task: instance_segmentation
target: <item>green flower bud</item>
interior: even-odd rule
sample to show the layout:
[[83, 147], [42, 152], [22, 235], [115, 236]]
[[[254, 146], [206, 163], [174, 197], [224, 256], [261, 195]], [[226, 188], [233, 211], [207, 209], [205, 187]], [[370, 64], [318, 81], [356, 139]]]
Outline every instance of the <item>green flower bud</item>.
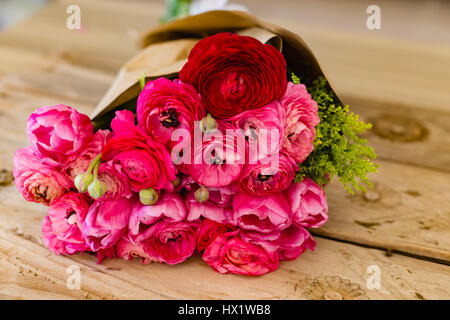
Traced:
[[154, 205], [158, 200], [159, 196], [158, 192], [154, 189], [153, 188], [149, 188], [147, 189], [143, 189], [139, 191], [139, 194], [140, 202], [145, 205]]
[[106, 184], [102, 182], [97, 179], [93, 179], [95, 180], [88, 186], [88, 192], [90, 196], [94, 199], [96, 199], [100, 198], [105, 194], [106, 190]]
[[214, 130], [218, 128], [218, 125], [216, 121], [211, 115], [212, 114], [207, 114], [207, 116], [202, 119], [201, 122], [201, 130], [204, 132], [210, 131]]
[[88, 187], [92, 182], [94, 178], [94, 176], [90, 173], [81, 173], [76, 176], [74, 182], [75, 186], [80, 193], [86, 192], [88, 188]]
[[194, 195], [197, 201], [200, 203], [207, 201], [209, 197], [209, 192], [207, 188], [203, 186], [201, 187], [195, 191]]

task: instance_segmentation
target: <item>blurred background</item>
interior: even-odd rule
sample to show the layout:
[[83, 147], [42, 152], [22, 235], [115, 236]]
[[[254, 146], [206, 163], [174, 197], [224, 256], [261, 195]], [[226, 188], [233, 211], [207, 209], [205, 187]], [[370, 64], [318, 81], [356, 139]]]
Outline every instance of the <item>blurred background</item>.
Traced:
[[4, 29], [24, 19], [43, 6], [49, 1], [47, 0], [0, 0], [0, 30]]

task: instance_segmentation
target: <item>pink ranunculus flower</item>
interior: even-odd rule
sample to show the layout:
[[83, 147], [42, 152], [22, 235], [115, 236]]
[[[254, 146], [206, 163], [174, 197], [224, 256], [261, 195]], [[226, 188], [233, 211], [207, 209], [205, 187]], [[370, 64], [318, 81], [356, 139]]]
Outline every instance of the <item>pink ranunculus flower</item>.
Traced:
[[167, 193], [163, 193], [163, 194], [155, 205], [144, 205], [139, 202], [133, 207], [129, 222], [129, 234], [131, 238], [146, 238], [148, 233], [148, 227], [152, 225], [159, 220], [163, 218], [168, 221], [173, 222], [178, 222], [184, 220], [187, 214], [186, 208], [183, 199], [179, 193]]
[[297, 224], [293, 223], [290, 227], [282, 231], [280, 239], [278, 240], [279, 244], [279, 247], [277, 251], [281, 260], [294, 260], [303, 253], [307, 249], [314, 251], [317, 245], [316, 241], [314, 239], [308, 231]]
[[260, 246], [245, 241], [240, 238], [237, 230], [220, 235], [207, 247], [202, 256], [203, 260], [219, 273], [231, 273], [256, 276], [262, 275], [277, 270], [279, 263], [278, 254], [275, 252], [269, 252]]
[[103, 149], [102, 160], [107, 161], [111, 160], [121, 165], [121, 171], [126, 177], [133, 191], [137, 192], [142, 189], [153, 188], [158, 190], [163, 189], [169, 191], [173, 191], [172, 181], [176, 179], [177, 170], [171, 160], [170, 155], [162, 144], [154, 140], [143, 131], [135, 126], [133, 112], [126, 110], [116, 112], [116, 117], [112, 120], [111, 125], [115, 136], [109, 140]]
[[97, 199], [98, 201], [107, 200], [111, 200], [121, 198], [130, 198], [134, 195], [132, 191], [125, 176], [121, 172], [121, 166], [118, 164], [116, 164], [112, 161], [100, 163], [98, 174], [99, 181], [105, 184], [106, 188], [106, 192], [102, 197]]
[[201, 226], [199, 229], [197, 236], [197, 251], [202, 252], [220, 235], [224, 233], [236, 230], [236, 227], [226, 224], [219, 223], [205, 218], [201, 222]]
[[263, 159], [269, 157], [278, 153], [282, 147], [284, 136], [285, 110], [278, 101], [274, 101], [265, 106], [257, 109], [246, 111], [226, 120], [233, 128], [237, 128], [242, 130], [245, 137], [247, 149], [247, 163], [254, 164]]
[[53, 230], [52, 222], [48, 216], [46, 216], [43, 221], [42, 226], [42, 235], [43, 241], [45, 245], [49, 250], [58, 255], [62, 255], [69, 254], [69, 252], [66, 247], [66, 242], [63, 241], [58, 239], [55, 234]]
[[34, 151], [45, 157], [53, 160], [57, 164], [62, 163], [68, 156], [79, 153], [91, 140], [93, 136], [93, 126], [88, 116], [80, 113], [76, 110], [68, 106], [62, 105], [56, 105], [54, 106], [47, 106], [39, 108], [31, 114], [28, 120], [27, 127], [28, 136], [30, 144]]
[[254, 165], [249, 164], [245, 166], [239, 180], [239, 186], [242, 191], [257, 196], [264, 196], [280, 192], [288, 188], [295, 177], [295, 173], [298, 169], [298, 166], [294, 160], [288, 155], [284, 153], [279, 153], [277, 161], [271, 162], [254, 164]]
[[[66, 252], [70, 254], [75, 252], [88, 250], [88, 247], [83, 237], [81, 230], [82, 225], [85, 219], [90, 206], [90, 202], [88, 198], [82, 194], [70, 192], [63, 195], [53, 201], [48, 211], [48, 218], [51, 225], [51, 229], [54, 235], [58, 240], [63, 242]], [[47, 238], [48, 233], [46, 233]]]
[[223, 207], [219, 206], [213, 202], [207, 201], [201, 203], [195, 198], [194, 193], [194, 189], [185, 195], [185, 202], [188, 214], [187, 215], [187, 221], [194, 221], [202, 217], [212, 220], [219, 223], [230, 224], [235, 224], [233, 216], [233, 211], [231, 207]]
[[73, 181], [78, 174], [83, 173], [87, 170], [91, 162], [102, 150], [107, 141], [112, 135], [109, 130], [98, 130], [94, 135], [92, 141], [89, 142], [84, 149], [82, 149], [79, 153], [68, 156], [63, 165], [62, 172], [69, 178]]
[[207, 187], [222, 187], [230, 184], [238, 179], [242, 170], [243, 165], [245, 162], [245, 138], [238, 130], [235, 135], [222, 134], [218, 129], [213, 132], [204, 134], [202, 141], [198, 142], [194, 141], [192, 149], [193, 154], [191, 163], [188, 167], [189, 173], [196, 182]]
[[100, 249], [106, 249], [112, 247], [124, 233], [126, 233], [128, 223], [132, 208], [133, 208], [137, 200], [133, 199], [120, 198], [116, 200], [96, 201], [90, 208], [83, 225], [82, 232], [87, 244], [89, 245], [92, 251], [97, 251]]
[[328, 207], [324, 190], [309, 178], [306, 178], [299, 183], [293, 183], [285, 192], [286, 198], [287, 198], [293, 213], [293, 220], [301, 226], [312, 228], [317, 228], [325, 224], [328, 219]]
[[249, 231], [255, 231], [263, 233], [270, 233], [277, 232], [286, 228], [291, 224], [291, 211], [287, 201], [283, 194], [279, 193], [263, 197], [258, 197], [246, 194], [247, 193], [237, 193], [234, 198], [233, 203], [234, 218], [240, 228]]
[[161, 220], [153, 224], [149, 229], [148, 236], [142, 243], [145, 252], [158, 261], [170, 264], [175, 264], [183, 262], [193, 254], [196, 246], [198, 228], [200, 224], [199, 221], [189, 222], [184, 221], [178, 222], [170, 222], [165, 220]]
[[45, 206], [51, 204], [53, 200], [67, 192], [72, 187], [72, 182], [66, 177], [56, 168], [45, 164], [46, 161], [43, 161], [41, 156], [33, 152], [31, 147], [18, 149], [14, 155], [14, 168], [13, 173], [17, 188], [22, 194], [25, 200], [34, 202], [43, 203]]
[[140, 245], [135, 244], [125, 238], [121, 238], [117, 243], [115, 249], [116, 247], [116, 252], [117, 256], [126, 260], [131, 261], [135, 258], [140, 259], [142, 264], [148, 264], [155, 261], [152, 257], [145, 252], [142, 244]]
[[193, 129], [194, 121], [199, 121], [206, 115], [206, 111], [203, 105], [199, 95], [191, 85], [183, 83], [177, 79], [173, 81], [165, 78], [158, 78], [158, 79], [148, 82], [140, 94], [137, 101], [137, 114], [138, 126], [142, 128], [158, 142], [165, 143], [170, 141], [173, 131], [177, 129], [184, 129], [192, 133]]
[[281, 103], [285, 110], [286, 114], [284, 133], [283, 148], [288, 154], [292, 156], [297, 163], [303, 162], [308, 156], [314, 148], [313, 144], [316, 134], [315, 128], [318, 124], [320, 120], [318, 114], [318, 108], [317, 103], [313, 100], [303, 84], [298, 84], [288, 83], [287, 92], [281, 100]]
[[296, 223], [292, 223], [289, 227], [278, 232], [274, 232], [269, 234], [265, 234], [253, 231], [242, 231], [241, 234], [242, 240], [259, 245], [269, 252], [278, 252], [279, 256], [281, 260], [291, 260], [295, 259], [307, 249], [314, 251], [316, 246], [316, 242], [308, 231]]

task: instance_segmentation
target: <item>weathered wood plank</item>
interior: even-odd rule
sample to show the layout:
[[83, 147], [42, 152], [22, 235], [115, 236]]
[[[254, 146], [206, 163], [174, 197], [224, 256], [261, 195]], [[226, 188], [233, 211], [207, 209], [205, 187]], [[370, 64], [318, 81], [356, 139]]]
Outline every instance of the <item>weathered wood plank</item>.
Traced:
[[438, 169], [448, 172], [450, 171], [450, 111], [429, 110], [374, 100], [368, 100], [347, 96], [343, 98], [350, 106], [351, 111], [359, 115], [362, 120], [373, 124], [373, 128], [365, 136], [376, 151], [378, 158], [391, 160]]

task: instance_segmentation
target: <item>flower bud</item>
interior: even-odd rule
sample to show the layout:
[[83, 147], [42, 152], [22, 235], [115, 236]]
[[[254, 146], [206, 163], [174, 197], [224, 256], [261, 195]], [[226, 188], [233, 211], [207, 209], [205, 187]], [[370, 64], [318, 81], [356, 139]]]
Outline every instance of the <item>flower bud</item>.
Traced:
[[201, 122], [201, 128], [203, 132], [211, 131], [217, 129], [218, 127], [218, 125], [215, 119], [209, 114], [207, 114], [207, 116], [202, 119]]
[[145, 205], [154, 205], [158, 200], [159, 196], [158, 192], [154, 189], [153, 188], [149, 188], [147, 189], [143, 189], [139, 191], [139, 194], [140, 202]]
[[197, 201], [200, 203], [207, 201], [209, 197], [209, 192], [207, 188], [203, 186], [201, 187], [195, 191], [194, 195]]
[[92, 182], [94, 177], [93, 176], [91, 173], [81, 173], [76, 176], [74, 182], [75, 186], [80, 193], [86, 192], [88, 188], [88, 187]]
[[88, 192], [90, 196], [94, 199], [96, 199], [100, 198], [105, 194], [106, 190], [106, 184], [102, 182], [97, 179], [93, 179], [95, 180], [88, 186]]
[[180, 177], [176, 176], [178, 177], [176, 179], [172, 181], [172, 186], [173, 184], [174, 188], [178, 187], [181, 183], [181, 181]]

